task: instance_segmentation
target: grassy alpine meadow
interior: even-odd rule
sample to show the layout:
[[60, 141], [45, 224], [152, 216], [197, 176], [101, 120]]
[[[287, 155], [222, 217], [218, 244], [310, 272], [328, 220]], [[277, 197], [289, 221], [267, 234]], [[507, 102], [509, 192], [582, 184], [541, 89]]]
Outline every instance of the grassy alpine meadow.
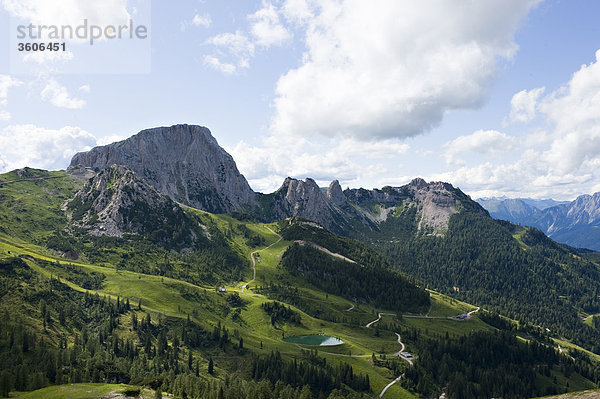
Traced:
[[116, 395], [124, 395], [132, 397], [141, 395], [144, 397], [151, 397], [155, 391], [141, 387], [123, 384], [80, 383], [76, 384], [70, 384], [46, 387], [35, 391], [13, 395], [22, 399], [96, 399], [104, 397], [110, 397]]

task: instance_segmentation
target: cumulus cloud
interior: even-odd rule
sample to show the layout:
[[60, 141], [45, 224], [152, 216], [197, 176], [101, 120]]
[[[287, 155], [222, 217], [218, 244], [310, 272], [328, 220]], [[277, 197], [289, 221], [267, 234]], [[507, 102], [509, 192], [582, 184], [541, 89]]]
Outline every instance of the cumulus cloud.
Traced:
[[449, 142], [444, 145], [445, 149], [444, 156], [448, 163], [466, 163], [460, 159], [460, 155], [467, 153], [471, 153], [484, 154], [490, 156], [499, 156], [513, 150], [515, 143], [515, 138], [495, 130], [479, 130], [469, 135], [460, 136]]
[[81, 99], [75, 98], [70, 95], [65, 87], [61, 85], [54, 79], [49, 79], [45, 86], [41, 92], [41, 97], [43, 101], [48, 101], [55, 106], [63, 108], [74, 109], [81, 109], [85, 105], [85, 101]]
[[225, 74], [226, 75], [230, 75], [235, 73], [237, 69], [235, 65], [228, 63], [220, 61], [217, 57], [206, 55], [204, 58], [204, 64], [212, 68]]
[[212, 21], [211, 16], [207, 13], [205, 13], [201, 15], [197, 13], [196, 13], [193, 18], [192, 20], [192, 24], [199, 27], [203, 27], [207, 28], [211, 25]]
[[22, 82], [8, 75], [4, 75], [0, 74], [0, 99], [4, 100], [5, 99], [7, 98], [9, 88], [21, 85], [23, 83]]
[[84, 19], [87, 19], [89, 24], [102, 25], [116, 25], [127, 22], [130, 16], [127, 10], [127, 0], [104, 0], [100, 2], [93, 0], [63, 0], [50, 2], [46, 0], [0, 0], [0, 3], [9, 14], [16, 17], [27, 20], [36, 25], [77, 25], [82, 23]]
[[538, 99], [546, 89], [542, 87], [530, 90], [523, 90], [517, 93], [512, 97], [511, 101], [510, 120], [518, 122], [526, 123], [531, 121], [535, 118]]
[[551, 129], [538, 135], [533, 134], [517, 142], [497, 134], [493, 135], [499, 140], [498, 145], [512, 144], [519, 154], [514, 162], [487, 162], [476, 165], [465, 165], [458, 169], [434, 177], [452, 181], [476, 195], [493, 195], [504, 194], [518, 196], [551, 197], [559, 199], [571, 199], [575, 196], [587, 192], [600, 190], [600, 99], [600, 50], [595, 53], [595, 61], [581, 67], [564, 86], [543, 97], [536, 93], [535, 108], [545, 124], [549, 125]]
[[338, 179], [344, 184], [351, 184], [366, 179], [371, 179], [384, 173], [386, 169], [379, 161], [396, 158], [405, 154], [410, 150], [410, 146], [397, 139], [366, 142], [357, 140], [353, 138], [339, 139], [325, 139], [309, 141], [292, 136], [269, 136], [261, 146], [254, 146], [242, 141], [232, 148], [227, 149], [235, 159], [239, 169], [246, 177], [254, 189], [265, 192], [270, 192], [276, 189], [287, 176], [298, 178], [312, 177], [320, 184], [326, 184], [334, 179]]
[[[498, 60], [512, 57], [517, 49], [513, 36], [521, 20], [538, 1], [468, 2], [456, 0], [443, 0], [424, 2], [399, 2], [395, 0], [379, 0], [368, 2], [352, 0], [337, 1], [325, 0], [304, 2], [296, 0], [293, 6], [283, 7], [293, 19], [293, 10], [299, 10], [298, 20], [306, 24], [304, 39], [307, 49], [301, 66], [284, 74], [277, 83], [274, 105], [276, 113], [272, 125], [273, 131], [301, 135], [312, 134], [333, 135], [341, 133], [364, 139], [375, 137], [408, 137], [426, 132], [439, 123], [448, 111], [478, 107], [486, 100]], [[312, 18], [306, 19], [312, 10], [318, 10]]]
[[65, 51], [43, 51], [31, 52], [23, 55], [23, 61], [28, 62], [34, 63], [40, 65], [45, 65], [50, 64], [51, 66], [60, 63], [64, 63], [69, 61], [74, 58], [74, 54], [69, 50]]
[[283, 11], [268, 1], [263, 1], [260, 9], [246, 17], [250, 25], [247, 30], [238, 30], [234, 33], [228, 32], [219, 34], [208, 39], [205, 43], [213, 46], [215, 51], [211, 54], [204, 55], [204, 64], [225, 74], [230, 75], [250, 67], [250, 61], [255, 55], [255, 48], [267, 49], [273, 46], [280, 46], [290, 41], [293, 36], [291, 32], [284, 24], [280, 16]]
[[[204, 58], [204, 63], [209, 66], [226, 74], [232, 74], [238, 71], [249, 67], [249, 60], [254, 54], [255, 46], [244, 33], [238, 30], [234, 33], [223, 33], [209, 38], [205, 43], [215, 46], [218, 51], [216, 55], [206, 55]], [[230, 59], [230, 62], [221, 60], [225, 58]]]
[[251, 32], [255, 40], [256, 44], [267, 48], [273, 45], [281, 45], [291, 39], [292, 35], [280, 21], [278, 12], [275, 6], [269, 2], [263, 1], [262, 8], [249, 16], [248, 18], [251, 22]]
[[3, 162], [0, 166], [3, 172], [26, 166], [52, 170], [65, 168], [69, 163], [72, 156], [79, 151], [87, 150], [96, 145], [96, 138], [89, 132], [77, 127], [66, 126], [60, 129], [47, 129], [28, 124], [30, 125], [11, 125], [4, 128], [0, 133], [0, 158]]
[[[105, 0], [101, 1], [89, 0], [62, 0], [58, 1], [38, 0], [0, 0], [0, 4], [8, 13], [11, 17], [20, 19], [19, 23], [33, 24], [33, 26], [70, 26], [74, 28], [83, 24], [85, 19], [89, 25], [108, 26], [126, 25], [131, 17], [127, 8], [127, 0]], [[75, 54], [70, 50], [65, 51], [40, 51], [21, 54], [22, 60], [37, 70], [48, 72], [56, 71], [60, 66], [73, 60]], [[50, 29], [35, 31], [35, 35], [40, 37], [41, 41], [52, 40], [49, 36]], [[68, 43], [84, 43], [90, 40], [71, 37]], [[97, 41], [107, 40], [103, 37]]]
[[[8, 92], [11, 87], [20, 86], [22, 82], [8, 75], [4, 75], [0, 74], [0, 107], [7, 107], [8, 101]], [[0, 121], [6, 121], [10, 120], [11, 116], [10, 112], [2, 108], [0, 108]]]

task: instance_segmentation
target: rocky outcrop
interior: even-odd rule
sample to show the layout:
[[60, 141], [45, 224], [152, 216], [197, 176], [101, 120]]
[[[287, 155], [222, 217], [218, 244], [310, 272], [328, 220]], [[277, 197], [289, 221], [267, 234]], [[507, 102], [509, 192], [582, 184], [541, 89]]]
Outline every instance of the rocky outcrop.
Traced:
[[65, 204], [65, 209], [71, 220], [71, 225], [91, 235], [121, 237], [124, 233], [154, 235], [157, 240], [167, 242], [173, 240], [173, 231], [184, 231], [188, 227], [187, 234], [193, 234], [190, 228], [191, 224], [181, 208], [167, 196], [160, 193], [153, 187], [139, 177], [131, 170], [125, 167], [115, 165], [100, 172], [86, 183], [77, 193], [74, 198]]
[[[335, 232], [345, 234], [355, 230], [377, 230], [380, 224], [397, 215], [399, 207], [418, 209], [418, 231], [436, 234], [444, 232], [452, 215], [463, 209], [485, 213], [483, 209], [458, 190], [446, 183], [436, 182], [428, 183], [422, 179], [416, 179], [404, 186], [369, 190], [363, 189], [342, 190], [338, 180], [333, 180], [326, 191], [321, 190], [315, 181], [309, 178], [302, 180], [287, 178], [276, 192], [271, 194], [258, 194], [253, 192], [244, 177], [239, 172], [232, 157], [220, 147], [207, 128], [199, 126], [177, 125], [144, 130], [123, 141], [95, 148], [87, 152], [79, 153], [73, 157], [69, 171], [75, 177], [86, 178], [113, 165], [124, 165], [159, 191], [177, 202], [214, 213], [247, 212], [262, 221], [273, 221], [291, 217], [299, 217], [311, 220]], [[124, 230], [114, 229], [112, 223], [104, 222], [104, 228], [119, 234]], [[112, 215], [105, 220], [113, 220]]]
[[398, 216], [399, 209], [416, 209], [414, 224], [419, 233], [441, 235], [447, 230], [450, 216], [463, 210], [467, 210], [488, 215], [484, 209], [459, 190], [447, 183], [437, 182], [428, 183], [422, 179], [416, 179], [404, 186], [396, 187], [387, 186], [381, 189], [348, 189], [343, 192], [337, 179], [331, 182], [325, 194], [318, 186], [314, 180], [308, 178], [303, 181], [287, 177], [283, 184], [266, 202], [272, 211], [271, 218], [277, 220], [289, 217], [299, 217], [313, 221], [334, 232], [350, 235], [357, 231], [376, 230], [384, 223]]
[[416, 224], [420, 233], [439, 235], [447, 230], [450, 217], [462, 210], [467, 210], [483, 214], [488, 214], [485, 210], [458, 189], [454, 188], [451, 184], [440, 182], [428, 182], [418, 177], [406, 185], [398, 187], [387, 186], [380, 189], [367, 190], [363, 189], [348, 189], [344, 191], [345, 198], [357, 208], [362, 209], [366, 217], [376, 224], [381, 224], [396, 216], [400, 209], [404, 210], [414, 208], [418, 210]]
[[113, 165], [124, 165], [132, 170], [162, 193], [167, 195], [176, 201], [200, 209], [215, 213], [224, 213], [243, 210], [254, 205], [256, 197], [245, 178], [239, 172], [233, 159], [217, 142], [206, 127], [191, 125], [177, 125], [169, 127], [161, 127], [144, 130], [126, 140], [94, 148], [89, 151], [76, 154], [71, 160], [71, 167], [77, 166], [90, 168], [97, 172]]
[[327, 190], [327, 194], [326, 195], [328, 200], [335, 205], [340, 206], [344, 205], [347, 200], [343, 192], [338, 180], [333, 180], [330, 184]]
[[[269, 205], [272, 211], [272, 215], [277, 221], [289, 217], [299, 217], [317, 222], [322, 226], [332, 231], [339, 232], [344, 224], [344, 214], [329, 197], [329, 195], [324, 193], [313, 179], [308, 178], [303, 181], [287, 177], [280, 188], [273, 194]], [[339, 196], [337, 200], [339, 203]]]

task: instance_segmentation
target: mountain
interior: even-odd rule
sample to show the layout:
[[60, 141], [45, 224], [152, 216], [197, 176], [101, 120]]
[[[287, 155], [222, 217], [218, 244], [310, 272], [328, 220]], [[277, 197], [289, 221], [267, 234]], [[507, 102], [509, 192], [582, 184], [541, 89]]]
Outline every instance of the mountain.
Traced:
[[489, 211], [491, 216], [497, 219], [505, 220], [522, 225], [537, 227], [554, 240], [578, 248], [585, 248], [600, 251], [600, 192], [592, 195], [581, 195], [571, 202], [562, 202], [551, 200], [509, 199], [478, 199], [477, 201]]
[[594, 250], [600, 251], [600, 192], [592, 195], [581, 195], [571, 202], [546, 209], [531, 224], [539, 228], [555, 240], [572, 246], [578, 248], [588, 248]]
[[522, 199], [494, 199], [483, 200], [481, 199], [476, 200], [491, 214], [489, 215], [496, 219], [504, 220], [523, 225], [530, 225], [532, 221], [538, 218], [541, 213], [541, 209], [534, 206]]
[[101, 171], [87, 182], [65, 206], [74, 227], [94, 236], [122, 237], [124, 233], [151, 235], [157, 240], [173, 245], [182, 244], [178, 241], [191, 243], [196, 241], [195, 225], [179, 205], [174, 202], [166, 195], [160, 193], [151, 185], [137, 176], [135, 172], [123, 166], [114, 165]]
[[486, 212], [457, 189], [446, 183], [436, 182], [428, 183], [421, 179], [416, 179], [404, 186], [369, 190], [361, 189], [348, 189], [343, 192], [338, 181], [332, 181], [327, 190], [323, 190], [311, 179], [300, 180], [287, 177], [279, 189], [270, 194], [262, 194], [253, 192], [246, 180], [239, 172], [232, 157], [220, 146], [206, 127], [187, 125], [175, 125], [144, 130], [128, 139], [77, 154], [73, 157], [69, 171], [75, 176], [83, 178], [91, 171], [97, 173], [113, 165], [121, 165], [133, 170], [138, 176], [175, 201], [198, 209], [216, 213], [247, 213], [264, 222], [276, 221], [289, 217], [300, 217], [312, 220], [337, 233], [351, 235], [357, 231], [376, 232], [380, 230], [380, 226], [403, 212], [413, 212], [418, 231], [424, 234], [442, 234], [446, 230], [450, 216], [466, 208], [478, 212]]
[[244, 177], [240, 174], [232, 157], [222, 149], [206, 127], [191, 125], [175, 125], [170, 127], [161, 127], [144, 130], [126, 140], [94, 148], [89, 151], [76, 154], [72, 159], [71, 166], [81, 166], [90, 168], [98, 172], [114, 164], [128, 167], [162, 193], [170, 196], [173, 200], [199, 209], [216, 213], [223, 213], [243, 210], [255, 202], [255, 194]]
[[[513, 198], [530, 206], [539, 210], [543, 210], [547, 208], [559, 205], [568, 203], [570, 201], [559, 201], [552, 199], [545, 199], [523, 198]], [[492, 208], [496, 207], [501, 203], [506, 200], [514, 200], [502, 195], [501, 197], [488, 197], [480, 198], [476, 199], [476, 201], [489, 210], [488, 207]]]

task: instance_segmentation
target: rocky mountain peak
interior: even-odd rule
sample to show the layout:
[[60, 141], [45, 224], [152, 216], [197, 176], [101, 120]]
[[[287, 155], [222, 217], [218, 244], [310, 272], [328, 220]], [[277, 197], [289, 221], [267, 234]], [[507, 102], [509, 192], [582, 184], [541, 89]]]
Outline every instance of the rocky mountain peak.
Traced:
[[346, 198], [343, 192], [338, 180], [333, 180], [328, 187], [326, 196], [332, 203], [338, 206], [342, 205], [346, 202]]
[[167, 196], [162, 194], [131, 170], [123, 166], [114, 165], [101, 171], [89, 180], [65, 206], [71, 220], [72, 225], [84, 230], [90, 235], [120, 237], [125, 233], [142, 234], [149, 234], [161, 230], [165, 233], [165, 237], [157, 237], [166, 241], [173, 240], [168, 234], [168, 226], [176, 226], [180, 228], [188, 224], [187, 219], [182, 209]]
[[409, 184], [409, 186], [417, 188], [417, 189], [422, 188], [427, 186], [429, 184], [422, 178], [414, 178]]
[[289, 217], [298, 217], [314, 221], [326, 228], [335, 231], [340, 231], [338, 222], [342, 217], [342, 213], [320, 188], [314, 180], [308, 177], [304, 181], [288, 177], [284, 181], [281, 187], [273, 194], [271, 212], [275, 219], [283, 219]]
[[125, 140], [107, 145], [96, 147], [89, 151], [76, 154], [71, 161], [71, 166], [78, 165], [100, 171], [114, 164], [128, 167], [162, 193], [168, 195], [174, 200], [196, 208], [216, 213], [239, 211], [255, 204], [256, 197], [245, 178], [240, 174], [232, 157], [220, 146], [207, 127], [185, 124], [144, 130]]

